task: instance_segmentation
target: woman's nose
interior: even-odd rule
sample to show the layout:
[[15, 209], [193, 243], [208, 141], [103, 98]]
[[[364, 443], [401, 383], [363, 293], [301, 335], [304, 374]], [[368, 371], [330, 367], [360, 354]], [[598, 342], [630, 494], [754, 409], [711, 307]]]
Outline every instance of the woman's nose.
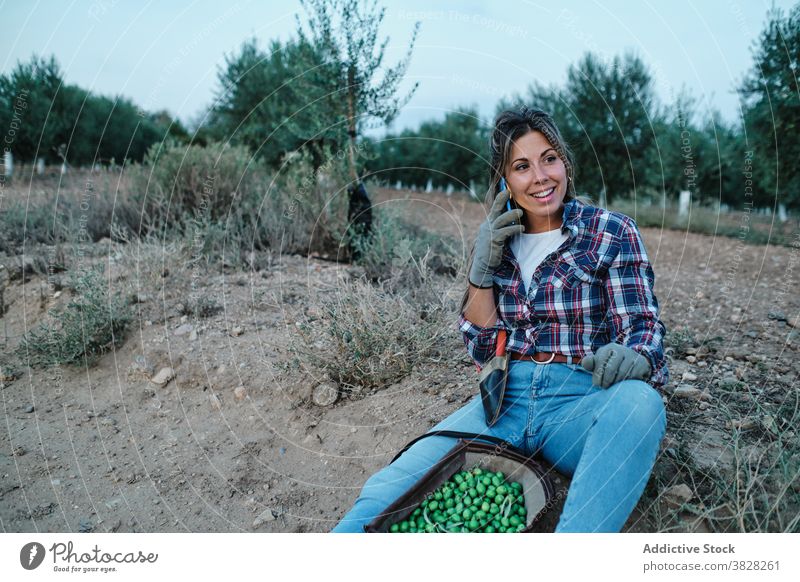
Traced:
[[543, 171], [535, 166], [532, 166], [532, 170], [533, 182], [539, 184], [547, 181], [547, 177]]

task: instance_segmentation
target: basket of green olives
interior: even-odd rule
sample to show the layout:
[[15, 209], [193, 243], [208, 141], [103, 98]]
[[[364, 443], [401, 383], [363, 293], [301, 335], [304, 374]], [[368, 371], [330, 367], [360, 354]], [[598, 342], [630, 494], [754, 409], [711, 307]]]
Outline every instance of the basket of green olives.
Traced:
[[459, 440], [456, 446], [449, 452], [410, 489], [364, 529], [368, 532], [409, 533], [514, 533], [530, 531], [549, 505], [553, 495], [553, 487], [544, 469], [534, 460], [511, 448], [502, 448], [474, 440]]

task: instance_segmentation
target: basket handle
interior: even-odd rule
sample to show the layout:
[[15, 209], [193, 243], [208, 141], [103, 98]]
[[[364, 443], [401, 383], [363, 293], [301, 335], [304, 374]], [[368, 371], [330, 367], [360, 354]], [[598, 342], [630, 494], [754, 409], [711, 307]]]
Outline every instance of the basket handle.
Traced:
[[401, 455], [417, 442], [425, 438], [433, 436], [440, 436], [473, 440], [484, 440], [499, 446], [517, 452], [521, 452], [506, 440], [490, 435], [465, 432], [448, 430], [438, 430], [423, 434], [415, 438], [405, 445], [395, 456], [390, 463], [394, 463]]

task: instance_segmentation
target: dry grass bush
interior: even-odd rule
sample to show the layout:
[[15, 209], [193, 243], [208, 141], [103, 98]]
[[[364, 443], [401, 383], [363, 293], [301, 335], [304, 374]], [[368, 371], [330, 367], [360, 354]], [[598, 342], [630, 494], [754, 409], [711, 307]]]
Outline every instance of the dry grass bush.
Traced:
[[280, 254], [337, 253], [347, 227], [347, 197], [341, 186], [341, 169], [337, 163], [324, 163], [315, 169], [308, 153], [291, 154], [277, 176], [271, 175], [245, 148], [212, 144], [206, 147], [167, 144], [150, 152], [142, 165], [131, 168], [132, 200], [143, 209], [141, 218], [130, 231], [136, 234], [159, 232], [166, 237], [182, 237], [201, 243], [199, 250], [212, 263], [223, 262], [228, 265], [243, 266], [250, 252], [269, 249]]
[[339, 256], [348, 229], [348, 195], [346, 189], [347, 180], [343, 164], [333, 152], [325, 150], [316, 169], [312, 163], [313, 157], [307, 152], [298, 152], [289, 157], [274, 181], [270, 183], [264, 195], [263, 206], [259, 208], [260, 229], [271, 248], [280, 254], [295, 253], [304, 255], [315, 253], [328, 256]]
[[301, 370], [323, 371], [345, 391], [355, 398], [368, 390], [377, 390], [397, 382], [410, 373], [414, 366], [426, 360], [436, 359], [445, 336], [452, 335], [452, 325], [447, 324], [444, 308], [423, 310], [406, 297], [399, 296], [387, 290], [382, 284], [376, 285], [361, 279], [342, 283], [335, 294], [322, 295], [308, 311], [313, 314], [297, 325], [297, 333], [291, 341], [295, 367]]
[[252, 195], [259, 177], [256, 167], [251, 167], [252, 157], [246, 147], [212, 143], [207, 146], [177, 144], [168, 141], [151, 147], [141, 165], [134, 166], [130, 171], [132, 198], [143, 211], [143, 223], [151, 229], [180, 224], [199, 216], [208, 216], [213, 222], [222, 219], [230, 212], [236, 198], [246, 198]]
[[[723, 441], [726, 455], [720, 455], [720, 462], [710, 465], [706, 462], [701, 466], [694, 457], [697, 427], [688, 423], [674, 427], [672, 436], [677, 446], [659, 457], [651, 479], [639, 504], [648, 531], [664, 532], [685, 530], [688, 522], [702, 523], [709, 531], [746, 533], [765, 532], [800, 532], [800, 442], [796, 431], [800, 421], [800, 393], [792, 389], [776, 401], [756, 393], [751, 394], [748, 386], [738, 382], [728, 393], [714, 402], [720, 426], [712, 427], [730, 436]], [[678, 483], [686, 483], [696, 496], [679, 507], [668, 507], [660, 502], [662, 493]], [[745, 428], [737, 427], [733, 422], [746, 418], [753, 419]]]
[[123, 341], [130, 319], [130, 314], [121, 293], [112, 293], [100, 269], [88, 268], [72, 274], [69, 280], [71, 297], [67, 305], [48, 314], [47, 320], [26, 334], [17, 349], [17, 355], [21, 361], [33, 367], [44, 367], [62, 364], [94, 363], [98, 357]]
[[435, 251], [430, 237], [409, 235], [390, 213], [379, 218], [374, 239], [362, 241], [361, 276], [341, 284], [334, 293], [326, 293], [313, 300], [305, 319], [299, 322], [297, 332], [290, 344], [294, 357], [294, 366], [303, 370], [322, 370], [352, 397], [360, 396], [367, 390], [378, 390], [397, 382], [410, 373], [414, 366], [437, 358], [449, 348], [449, 341], [456, 339], [457, 300], [463, 290], [449, 274], [441, 274], [432, 266], [435, 258], [447, 257], [448, 262], [457, 273], [460, 269], [455, 258], [440, 244]]
[[[379, 282], [398, 278], [398, 266], [403, 273], [403, 267], [412, 264], [412, 260], [418, 260], [427, 255], [427, 268], [439, 274], [455, 275], [460, 270], [462, 258], [457, 251], [458, 245], [454, 239], [429, 232], [407, 222], [398, 210], [392, 208], [378, 207], [373, 210], [373, 224], [370, 234], [353, 233], [349, 234], [349, 241], [358, 251], [359, 257], [356, 263], [364, 268], [365, 275], [370, 281]], [[413, 277], [419, 273], [419, 269], [412, 267], [409, 272]]]
[[0, 252], [15, 254], [21, 252], [24, 245], [35, 243], [51, 245], [70, 242], [77, 243], [90, 243], [110, 236], [114, 223], [138, 225], [138, 212], [133, 201], [128, 198], [128, 179], [126, 175], [110, 171], [72, 170], [64, 175], [57, 174], [31, 175], [30, 168], [22, 166], [15, 179], [7, 184], [4, 193], [6, 198], [0, 206]]
[[[763, 406], [754, 399], [753, 416], [758, 419], [757, 426], [747, 431], [732, 429], [730, 445], [734, 460], [732, 474], [717, 470], [696, 474], [694, 478], [703, 494], [703, 511], [699, 513], [711, 523], [714, 531], [739, 532], [800, 532], [800, 445], [796, 431], [800, 423], [800, 394], [794, 389], [779, 406]], [[726, 403], [721, 403], [722, 413], [730, 418], [741, 418], [741, 411], [733, 410]]]

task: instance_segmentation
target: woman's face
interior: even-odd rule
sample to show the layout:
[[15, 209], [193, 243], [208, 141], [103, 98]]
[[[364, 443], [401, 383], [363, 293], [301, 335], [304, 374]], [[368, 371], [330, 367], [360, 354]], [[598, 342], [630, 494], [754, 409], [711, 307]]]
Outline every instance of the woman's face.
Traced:
[[509, 160], [504, 169], [505, 178], [514, 202], [524, 210], [526, 233], [544, 232], [560, 228], [563, 214], [563, 203], [567, 190], [567, 178], [565, 164], [542, 133], [538, 131], [531, 131], [516, 140], [513, 144]]

